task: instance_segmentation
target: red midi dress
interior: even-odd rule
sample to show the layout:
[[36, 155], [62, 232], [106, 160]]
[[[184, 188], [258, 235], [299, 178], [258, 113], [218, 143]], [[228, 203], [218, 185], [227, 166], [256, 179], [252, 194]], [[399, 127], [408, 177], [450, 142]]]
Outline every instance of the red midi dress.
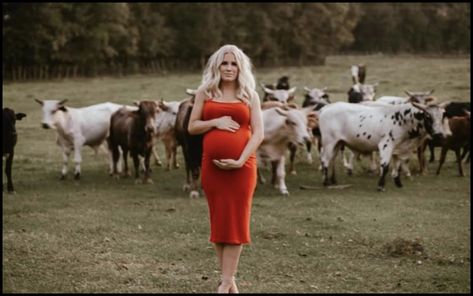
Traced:
[[204, 134], [203, 141], [203, 149], [201, 181], [208, 203], [210, 222], [210, 241], [215, 243], [242, 244], [250, 243], [250, 219], [252, 199], [256, 187], [257, 175], [256, 157], [254, 152], [242, 167], [237, 169], [225, 170], [218, 168], [211, 160], [216, 159], [239, 159], [240, 156], [251, 136], [250, 115], [250, 107], [242, 102], [219, 102], [208, 99], [204, 103], [202, 117], [203, 121], [230, 115], [233, 120], [239, 123], [240, 127], [235, 133], [214, 128]]

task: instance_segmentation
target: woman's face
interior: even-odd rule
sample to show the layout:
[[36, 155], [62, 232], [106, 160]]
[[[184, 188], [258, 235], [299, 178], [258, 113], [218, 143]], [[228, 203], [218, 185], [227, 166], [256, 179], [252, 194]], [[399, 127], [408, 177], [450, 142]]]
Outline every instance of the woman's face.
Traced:
[[219, 68], [221, 76], [221, 80], [227, 82], [234, 81], [237, 79], [239, 72], [236, 59], [233, 53], [226, 53], [222, 62]]

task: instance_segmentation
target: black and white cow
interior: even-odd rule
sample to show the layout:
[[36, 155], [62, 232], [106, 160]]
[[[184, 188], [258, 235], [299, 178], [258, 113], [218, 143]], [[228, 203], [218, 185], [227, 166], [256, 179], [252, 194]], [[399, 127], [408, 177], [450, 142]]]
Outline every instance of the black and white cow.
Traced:
[[[392, 157], [397, 174], [393, 176], [396, 186], [402, 187], [399, 171], [402, 160], [420, 145], [421, 141], [428, 135], [434, 138], [443, 138], [445, 134], [442, 124], [444, 110], [443, 106], [435, 105], [428, 106], [416, 103], [411, 103], [396, 105], [391, 105], [378, 103], [364, 104], [353, 104], [342, 102], [337, 102], [324, 107], [320, 113], [319, 124], [322, 140], [322, 146], [321, 160], [324, 178], [323, 182], [324, 186], [336, 183], [333, 161], [338, 152], [340, 145], [344, 144], [354, 151], [361, 153], [367, 153], [379, 150], [380, 160], [381, 176], [378, 182], [378, 190], [384, 192], [385, 178]], [[330, 168], [332, 170], [330, 180], [328, 176]]]
[[370, 84], [365, 84], [366, 70], [366, 65], [353, 65], [351, 68], [351, 75], [353, 83], [351, 87], [348, 92], [348, 103], [358, 103], [364, 101], [372, 101], [374, 100], [378, 83]]

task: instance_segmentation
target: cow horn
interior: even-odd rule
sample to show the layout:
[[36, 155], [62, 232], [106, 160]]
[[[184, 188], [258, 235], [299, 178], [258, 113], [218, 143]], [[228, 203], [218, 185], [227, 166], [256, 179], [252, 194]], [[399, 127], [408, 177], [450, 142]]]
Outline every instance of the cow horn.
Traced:
[[440, 108], [444, 108], [452, 102], [448, 101], [445, 101], [447, 102], [443, 102], [438, 105]]
[[57, 104], [62, 105], [64, 104], [64, 103], [68, 101], [68, 99], [64, 99], [62, 100]]
[[406, 90], [405, 89], [405, 93], [410, 97], [414, 96], [413, 95], [410, 91]]
[[44, 105], [42, 104], [44, 104], [42, 100], [35, 98], [34, 100], [42, 106]]
[[427, 95], [431, 95], [434, 91], [434, 89], [430, 90], [427, 94]]
[[311, 91], [311, 89], [306, 86], [304, 86], [304, 90], [308, 92], [309, 94]]
[[262, 86], [264, 91], [269, 94], [274, 94], [274, 90], [272, 90], [263, 86]]
[[298, 87], [292, 87], [292, 88], [288, 90], [289, 95], [293, 95], [297, 88]]
[[186, 93], [189, 95], [193, 96], [197, 94], [195, 93], [198, 91], [191, 89], [186, 89]]
[[279, 107], [276, 107], [275, 109], [277, 113], [281, 115], [286, 117], [287, 115], [287, 111], [284, 110]]
[[140, 104], [140, 101], [134, 101], [133, 104], [137, 106], [141, 105]]

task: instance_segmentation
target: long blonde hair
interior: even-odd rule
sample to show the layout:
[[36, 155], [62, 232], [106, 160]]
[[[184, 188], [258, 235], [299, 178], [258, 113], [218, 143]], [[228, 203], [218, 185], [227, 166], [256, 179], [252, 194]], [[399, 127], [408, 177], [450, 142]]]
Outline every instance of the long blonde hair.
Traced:
[[222, 97], [222, 92], [219, 88], [221, 77], [219, 68], [223, 61], [225, 54], [232, 53], [235, 57], [239, 72], [237, 83], [237, 87], [236, 98], [248, 104], [251, 99], [255, 90], [255, 79], [252, 70], [252, 65], [248, 56], [240, 49], [236, 45], [227, 44], [218, 49], [216, 52], [212, 54], [208, 61], [203, 74], [201, 86], [198, 88], [204, 90], [205, 94], [209, 97], [218, 99]]

